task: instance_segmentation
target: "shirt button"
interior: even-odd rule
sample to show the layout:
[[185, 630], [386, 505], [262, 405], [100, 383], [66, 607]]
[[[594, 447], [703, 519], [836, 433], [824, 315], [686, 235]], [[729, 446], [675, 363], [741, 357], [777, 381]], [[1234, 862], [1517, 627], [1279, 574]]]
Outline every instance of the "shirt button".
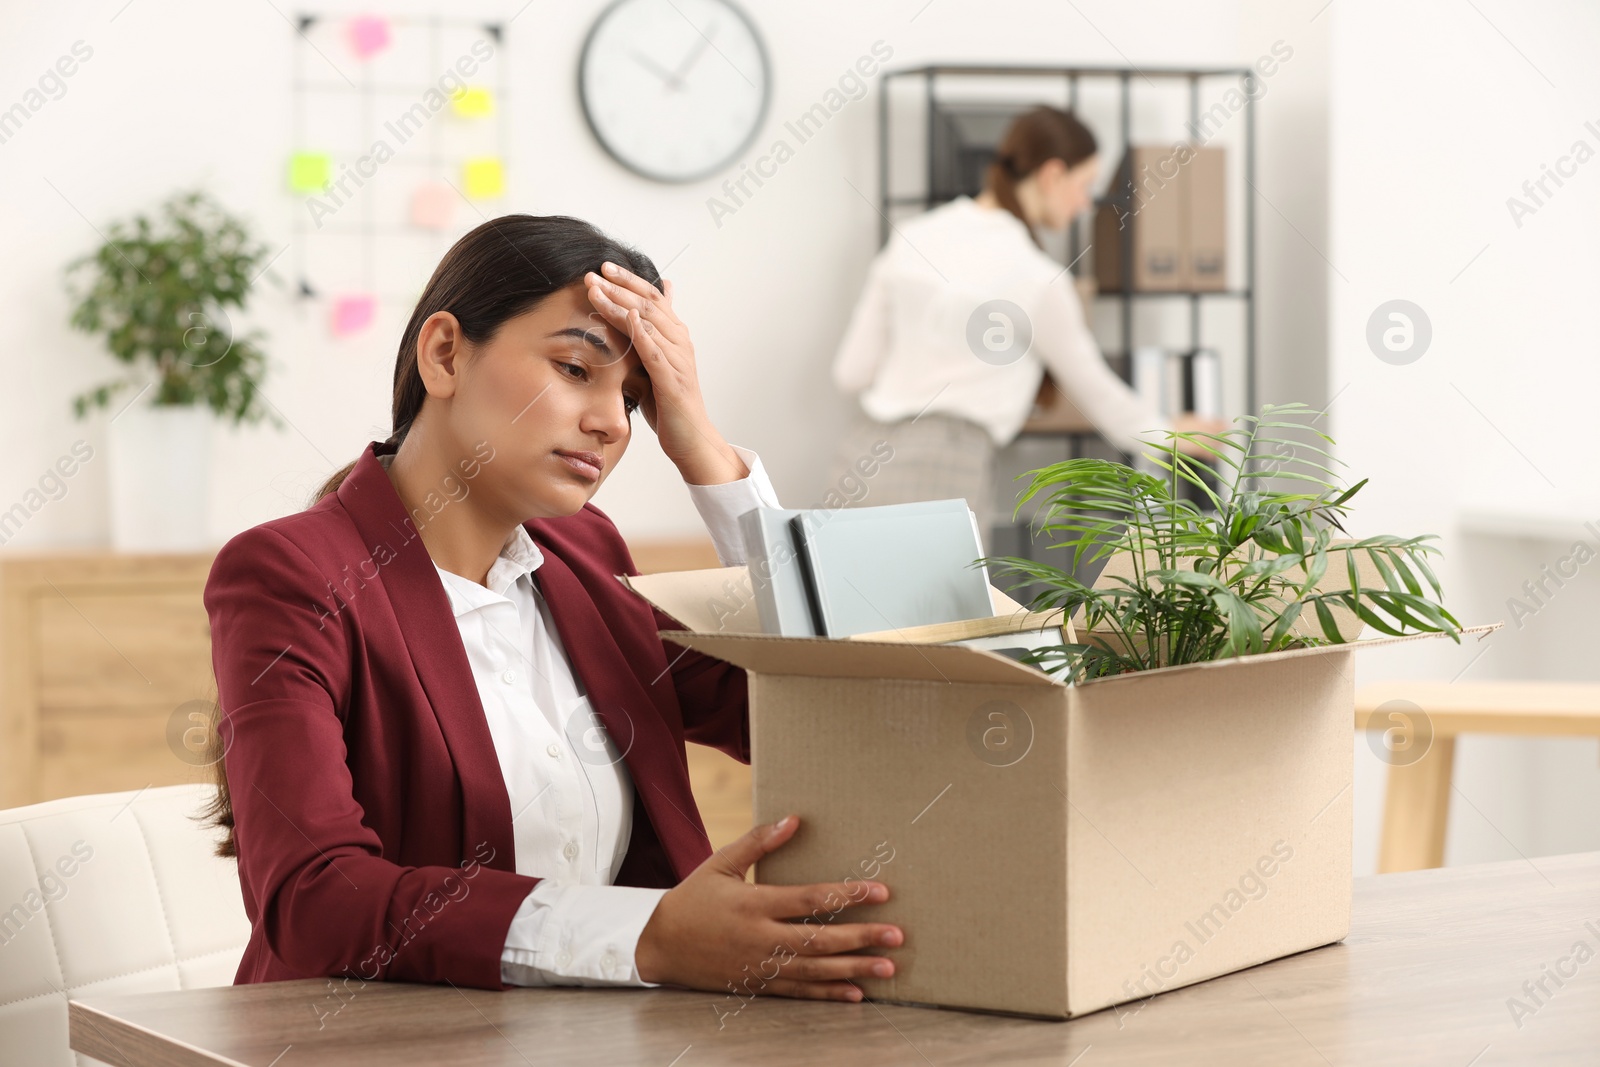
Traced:
[[550, 757], [559, 759], [562, 753], [561, 748], [556, 743], [552, 743], [547, 746], [547, 752]]
[[506, 670], [502, 675], [503, 682], [509, 685], [514, 683], [516, 679], [516, 672], [513, 670]]
[[571, 954], [565, 951], [560, 951], [556, 957], [556, 962], [558, 966], [564, 968], [570, 965], [572, 960]]
[[563, 855], [568, 861], [575, 860], [579, 853], [579, 848], [576, 842], [569, 841], [563, 849]]
[[603, 967], [608, 973], [616, 968], [618, 961], [616, 956], [613, 952], [608, 951], [602, 956], [601, 963]]

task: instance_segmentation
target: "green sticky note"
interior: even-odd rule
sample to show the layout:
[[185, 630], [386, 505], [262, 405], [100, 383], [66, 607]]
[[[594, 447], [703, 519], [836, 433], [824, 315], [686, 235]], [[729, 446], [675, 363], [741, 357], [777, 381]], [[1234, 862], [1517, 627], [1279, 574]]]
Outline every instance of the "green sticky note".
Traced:
[[289, 167], [289, 184], [292, 192], [307, 194], [320, 193], [331, 178], [332, 165], [330, 156], [324, 153], [304, 152], [297, 152], [291, 155]]

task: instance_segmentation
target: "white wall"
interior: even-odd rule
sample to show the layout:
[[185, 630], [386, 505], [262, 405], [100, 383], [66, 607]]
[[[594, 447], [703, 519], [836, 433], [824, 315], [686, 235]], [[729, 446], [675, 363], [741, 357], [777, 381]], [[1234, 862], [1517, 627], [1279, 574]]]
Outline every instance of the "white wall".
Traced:
[[[1506, 202], [1583, 139], [1599, 153], [1600, 86], [1593, 58], [1600, 11], [1580, 2], [1339, 2], [1322, 17], [1332, 23], [1329, 258], [1332, 424], [1351, 471], [1374, 478], [1359, 500], [1357, 533], [1434, 531], [1442, 536], [1447, 601], [1466, 623], [1508, 619], [1506, 628], [1480, 646], [1460, 650], [1441, 640], [1365, 656], [1357, 682], [1399, 677], [1597, 679], [1600, 669], [1593, 648], [1600, 587], [1591, 564], [1520, 626], [1510, 620], [1506, 601], [1585, 536], [1575, 520], [1553, 541], [1470, 533], [1462, 516], [1486, 512], [1511, 529], [1517, 516], [1564, 515], [1600, 520], [1592, 438], [1594, 402], [1600, 379], [1593, 325], [1600, 266], [1594, 243], [1600, 206], [1600, 158], [1586, 163], [1518, 226]], [[1451, 864], [1600, 848], [1600, 779], [1595, 741], [1473, 738], [1460, 744], [1446, 859]], [[1377, 359], [1365, 340], [1367, 318], [1380, 303], [1397, 297], [1416, 302], [1432, 322], [1432, 346], [1413, 364], [1395, 366]], [[1357, 855], [1371, 857], [1385, 768], [1357, 738]]]
[[[68, 397], [116, 373], [95, 339], [68, 331], [61, 267], [99, 242], [92, 226], [151, 207], [173, 189], [199, 180], [254, 222], [274, 250], [286, 245], [297, 202], [283, 192], [281, 176], [290, 141], [291, 30], [272, 5], [137, 0], [37, 8], [6, 0], [6, 32], [0, 38], [0, 101], [9, 104], [78, 39], [95, 54], [0, 152], [6, 255], [0, 262], [0, 298], [11, 344], [6, 366], [16, 386], [0, 395], [0, 502], [12, 503], [80, 436], [101, 447], [105, 415], [79, 425], [68, 418]], [[578, 47], [600, 3], [529, 4], [510, 25], [504, 54], [512, 64], [510, 191], [499, 210], [577, 214], [637, 243], [661, 263], [671, 260], [681, 312], [694, 330], [709, 407], [730, 440], [759, 449], [785, 498], [818, 500], [829, 473], [827, 443], [849, 409], [826, 382], [826, 367], [877, 239], [875, 210], [850, 188], [875, 191], [875, 95], [847, 106], [736, 214], [717, 227], [704, 203], [721, 181], [666, 187], [635, 178], [600, 152], [584, 123], [574, 90]], [[1251, 63], [1281, 37], [1297, 50], [1262, 97], [1259, 187], [1294, 224], [1264, 208], [1261, 223], [1265, 396], [1318, 400], [1324, 387], [1321, 263], [1294, 230], [1322, 236], [1325, 23], [1307, 24], [1311, 3], [1079, 3], [1013, 0], [979, 5], [958, 0], [796, 4], [748, 2], [772, 56], [775, 95], [752, 158], [879, 39], [893, 48], [895, 67], [930, 60], [1217, 65]], [[388, 391], [396, 341], [410, 308], [386, 305], [375, 330], [335, 343], [324, 328], [325, 308], [267, 288], [256, 309], [276, 365], [264, 391], [292, 428], [218, 429], [214, 435], [213, 539], [298, 508], [327, 472], [388, 432]], [[597, 498], [630, 536], [685, 534], [698, 529], [692, 507], [640, 422], [643, 437]], [[104, 462], [92, 462], [1, 551], [65, 544], [104, 544], [108, 535]], [[523, 7], [519, 2], [451, 6], [504, 20]], [[393, 12], [430, 13], [432, 4], [387, 4]], [[352, 13], [365, 7], [339, 0], [321, 10]], [[291, 278], [292, 248], [273, 271]]]

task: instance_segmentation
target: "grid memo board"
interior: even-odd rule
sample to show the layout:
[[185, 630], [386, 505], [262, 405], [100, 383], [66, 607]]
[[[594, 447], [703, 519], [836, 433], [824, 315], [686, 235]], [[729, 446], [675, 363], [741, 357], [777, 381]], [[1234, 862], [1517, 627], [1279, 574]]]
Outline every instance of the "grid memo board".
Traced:
[[293, 265], [302, 299], [324, 303], [334, 335], [358, 334], [370, 324], [379, 305], [412, 306], [443, 253], [465, 232], [504, 211], [509, 139], [507, 58], [501, 24], [463, 20], [301, 15], [294, 28], [292, 133], [284, 185], [292, 202]]

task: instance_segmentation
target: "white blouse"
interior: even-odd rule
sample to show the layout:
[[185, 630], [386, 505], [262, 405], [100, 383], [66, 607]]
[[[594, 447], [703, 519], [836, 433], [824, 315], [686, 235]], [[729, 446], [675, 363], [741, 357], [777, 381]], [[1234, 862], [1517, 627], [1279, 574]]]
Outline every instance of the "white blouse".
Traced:
[[[1004, 209], [987, 209], [964, 196], [904, 222], [871, 264], [867, 281], [836, 355], [831, 374], [838, 390], [858, 394], [865, 413], [886, 424], [930, 410], [960, 417], [983, 426], [998, 446], [1009, 444], [1028, 417], [1046, 367], [1063, 392], [1106, 439], [1122, 451], [1138, 454], [1150, 442], [1139, 439], [1144, 431], [1170, 429], [1169, 421], [1129, 388], [1109, 367], [1085, 322], [1082, 307], [1067, 271], [1033, 242], [1026, 224]], [[968, 338], [972, 319], [983, 303], [1002, 299], [1022, 308], [1031, 329], [1031, 346], [1012, 362], [980, 360]], [[978, 313], [977, 333], [1000, 323]]]
[[[531, 579], [544, 557], [524, 527], [516, 527], [481, 585], [435, 566], [453, 609], [511, 800], [516, 872], [541, 878], [512, 920], [502, 958], [502, 980], [517, 985], [651, 985], [638, 979], [634, 959], [638, 938], [665, 890], [611, 885], [630, 844], [633, 786], [616, 739], [609, 737], [593, 712], [563, 648], [548, 607]], [[739, 565], [746, 560], [737, 517], [758, 505], [779, 506], [774, 490], [755, 452], [733, 446], [751, 473], [737, 482], [687, 487], [724, 565]]]

